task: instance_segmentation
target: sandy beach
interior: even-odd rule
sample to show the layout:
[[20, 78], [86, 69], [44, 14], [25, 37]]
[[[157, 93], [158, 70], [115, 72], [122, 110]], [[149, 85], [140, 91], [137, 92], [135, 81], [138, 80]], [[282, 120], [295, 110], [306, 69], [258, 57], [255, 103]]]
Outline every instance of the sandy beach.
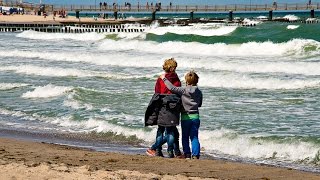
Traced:
[[69, 16], [65, 18], [62, 18], [58, 16], [54, 17], [53, 15], [49, 15], [45, 17], [44, 16], [40, 16], [27, 14], [22, 15], [16, 14], [12, 15], [0, 15], [0, 22], [17, 23], [68, 23], [72, 22], [79, 23], [98, 23], [96, 24], [103, 23], [113, 23], [128, 22], [133, 21], [131, 22], [143, 21], [146, 19], [140, 19], [136, 18], [130, 19], [120, 19], [116, 20], [112, 18], [107, 19], [99, 18], [94, 19], [93, 17], [82, 17], [78, 19], [74, 16]]
[[0, 169], [1, 179], [204, 179], [298, 179], [306, 179], [313, 180], [320, 178], [319, 174], [305, 172], [289, 169], [272, 167], [263, 165], [241, 164], [243, 163], [230, 162], [219, 160], [196, 160], [174, 159], [151, 157], [143, 154], [135, 155], [122, 154], [118, 153], [98, 152], [92, 150], [53, 144], [42, 143], [17, 140], [4, 138], [0, 138]]

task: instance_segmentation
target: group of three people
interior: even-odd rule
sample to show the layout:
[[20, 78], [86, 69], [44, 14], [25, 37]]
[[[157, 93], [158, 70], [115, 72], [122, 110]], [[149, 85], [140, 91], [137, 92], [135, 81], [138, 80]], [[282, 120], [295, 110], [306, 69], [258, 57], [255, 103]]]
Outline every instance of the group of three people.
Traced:
[[[145, 116], [145, 126], [158, 125], [155, 143], [145, 152], [151, 156], [163, 156], [162, 149], [163, 144], [167, 143], [167, 150], [169, 159], [174, 157], [190, 159], [190, 158], [199, 159], [200, 155], [200, 145], [198, 135], [200, 125], [199, 110], [199, 106], [201, 108], [203, 96], [197, 85], [199, 78], [197, 74], [193, 71], [188, 72], [185, 76], [186, 86], [182, 87], [179, 77], [176, 73], [177, 63], [173, 58], [165, 60], [163, 67], [164, 73], [157, 79], [155, 87], [155, 92], [147, 108]], [[179, 133], [177, 126], [180, 122], [180, 115], [181, 117], [182, 143], [183, 149], [183, 155], [181, 152], [179, 146]], [[191, 140], [192, 150], [190, 150], [190, 143], [189, 139]]]

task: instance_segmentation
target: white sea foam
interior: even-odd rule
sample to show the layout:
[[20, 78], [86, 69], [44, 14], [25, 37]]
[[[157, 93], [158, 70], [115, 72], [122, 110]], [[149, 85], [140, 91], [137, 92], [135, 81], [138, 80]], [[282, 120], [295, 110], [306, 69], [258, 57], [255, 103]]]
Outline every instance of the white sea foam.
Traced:
[[74, 99], [74, 92], [73, 92], [69, 94], [66, 100], [64, 100], [63, 105], [67, 107], [70, 107], [74, 109], [81, 109], [92, 110], [93, 108], [94, 107], [90, 104], [84, 104]]
[[95, 76], [98, 75], [93, 72], [80, 70], [76, 69], [61, 68], [53, 67], [44, 67], [29, 65], [25, 65], [23, 66], [6, 66], [0, 67], [0, 71], [14, 71], [17, 73], [32, 75], [49, 76], [53, 76], [57, 77], [68, 76], [87, 77]]
[[167, 33], [171, 33], [183, 35], [192, 34], [192, 35], [209, 36], [221, 36], [226, 35], [231, 33], [237, 29], [237, 26], [228, 26], [206, 25], [206, 26], [199, 24], [192, 24], [192, 26], [175, 26], [157, 27], [148, 29], [144, 32], [160, 35], [163, 35]]
[[282, 18], [287, 19], [290, 21], [295, 21], [299, 20], [299, 17], [298, 17], [294, 15], [287, 15]]
[[229, 44], [221, 43], [209, 44], [205, 44], [194, 42], [187, 43], [183, 42], [172, 42], [172, 41], [160, 43], [152, 42], [144, 42], [136, 40], [130, 41], [121, 40], [119, 41], [108, 40], [104, 40], [101, 44], [99, 48], [102, 50], [125, 51], [129, 50], [133, 51], [149, 53], [166, 54], [183, 54], [194, 55], [217, 56], [236, 56], [240, 57], [251, 56], [271, 56], [294, 55], [306, 55], [304, 47], [315, 46], [319, 51], [320, 47], [320, 42], [313, 40], [309, 40], [295, 39], [290, 41], [282, 43], [274, 43], [269, 41], [260, 43], [258, 42], [251, 42], [240, 44]]
[[306, 88], [319, 87], [320, 85], [320, 80], [284, 80], [273, 78], [253, 78], [245, 75], [229, 74], [221, 74], [217, 75], [213, 74], [207, 74], [203, 73], [199, 75], [201, 78], [198, 85], [203, 86], [211, 87], [228, 88], [251, 89], [269, 89], [273, 90], [280, 89], [301, 89]]
[[292, 29], [296, 29], [300, 26], [298, 25], [289, 25], [288, 24], [287, 29], [294, 30]]
[[49, 40], [59, 40], [64, 39], [68, 40], [69, 39], [79, 41], [97, 41], [105, 38], [105, 35], [101, 33], [90, 32], [90, 33], [75, 34], [61, 33], [50, 33], [38, 32], [30, 30], [28, 31], [24, 31], [16, 35], [18, 37], [30, 39]]
[[259, 16], [257, 17], [256, 18], [256, 19], [261, 20], [268, 20], [268, 17], [266, 16]]
[[0, 83], [0, 90], [8, 90], [21, 87], [28, 86], [28, 84], [20, 83]]
[[144, 39], [146, 38], [146, 34], [144, 33], [117, 33], [117, 37], [119, 38], [128, 39]]
[[[58, 52], [60, 53], [52, 52], [43, 52], [12, 50], [14, 51], [0, 51], [0, 57], [10, 57], [33, 58], [45, 60], [55, 61], [78, 62], [82, 62], [94, 64], [99, 65], [107, 65], [137, 67], [157, 67], [161, 66], [165, 57], [157, 58], [151, 57], [147, 59], [142, 58], [139, 56], [133, 56], [121, 54], [108, 54], [108, 55], [101, 53], [102, 54], [93, 53], [87, 52], [89, 53], [73, 52]], [[4, 70], [7, 68], [3, 68]]]
[[22, 97], [25, 98], [48, 98], [53, 97], [60, 96], [73, 89], [72, 87], [57, 86], [51, 85], [53, 84], [48, 84], [48, 85], [40, 87], [36, 87], [33, 91], [29, 91], [23, 94]]
[[101, 120], [93, 118], [88, 119], [90, 120], [78, 122], [80, 121], [72, 121], [70, 117], [67, 117], [63, 118], [55, 118], [57, 119], [46, 121], [50, 123], [68, 128], [70, 132], [93, 132], [91, 131], [100, 132], [111, 132], [117, 135], [122, 135], [128, 137], [132, 136], [136, 136], [139, 139], [143, 140], [147, 142], [153, 142], [155, 138], [154, 136], [156, 133], [156, 128], [153, 127], [151, 131], [146, 131], [142, 128], [138, 128], [140, 129], [126, 127], [121, 125], [113, 124], [101, 119]]
[[271, 61], [271, 62], [260, 59], [252, 59], [244, 61], [234, 62], [230, 62], [212, 58], [213, 59], [187, 60], [183, 60], [185, 59], [178, 60], [179, 66], [188, 69], [196, 67], [199, 68], [218, 71], [228, 71], [244, 73], [282, 73], [291, 74], [312, 75], [320, 75], [320, 62], [280, 62], [282, 61], [277, 62]]
[[[161, 65], [161, 61], [154, 62], [152, 58], [154, 58], [164, 54], [174, 56], [177, 54], [203, 56], [222, 56], [226, 57], [231, 56], [243, 57], [252, 56], [264, 56], [268, 57], [293, 55], [302, 56], [316, 55], [319, 54], [320, 48], [320, 41], [296, 39], [283, 43], [261, 42], [263, 43], [256, 42], [252, 42], [241, 44], [226, 44], [222, 43], [210, 44], [204, 44], [193, 42], [188, 43], [180, 42], [165, 42], [161, 43], [153, 42], [146, 42], [135, 40], [121, 40], [117, 41], [106, 39], [99, 45], [99, 49], [104, 52], [111, 51], [119, 52], [127, 51], [131, 51], [136, 54], [147, 53], [148, 60], [142, 57], [125, 55], [122, 53], [111, 53], [107, 55], [105, 54], [73, 52], [48, 52], [26, 51], [17, 50], [5, 51], [0, 51], [0, 57], [12, 57], [37, 58], [58, 61], [62, 61], [85, 62], [103, 65], [116, 65], [141, 66], [141, 64], [147, 67], [153, 67]], [[306, 51], [306, 47], [314, 47], [312, 51]]]
[[100, 77], [118, 79], [127, 79], [136, 78], [147, 77], [145, 76], [135, 76], [123, 74], [110, 73], [110, 74], [104, 72], [94, 71], [82, 70], [70, 68], [49, 67], [45, 67], [30, 65], [26, 65], [22, 66], [6, 66], [0, 67], [0, 71], [13, 71], [17, 73], [32, 75], [46, 76], [57, 77], [71, 76], [80, 77]]
[[[291, 61], [281, 62], [281, 59], [275, 59], [271, 62], [269, 59], [265, 60], [265, 58], [250, 58], [236, 62], [232, 62], [213, 57], [200, 58], [202, 59], [194, 58], [181, 58], [177, 59], [179, 66], [180, 67], [188, 69], [199, 68], [218, 71], [228, 71], [244, 73], [283, 73], [290, 74], [313, 75], [320, 75], [320, 62], [303, 62]], [[40, 57], [47, 60], [56, 61], [85, 62], [100, 65], [127, 66], [128, 67], [162, 67], [163, 59], [147, 55], [143, 58], [134, 56], [122, 55], [112, 55], [106, 56], [98, 54], [97, 55], [89, 54], [83, 54], [79, 53], [75, 54], [71, 53], [52, 53], [30, 52], [16, 50], [14, 51], [0, 52], [0, 55], [5, 56], [26, 56], [35, 58], [36, 57]], [[88, 77], [94, 76], [99, 77], [103, 77], [117, 79], [125, 79], [146, 77], [151, 79], [155, 74], [135, 75], [120, 73], [114, 73], [110, 74], [105, 72], [74, 69], [53, 67], [45, 67], [30, 65], [24, 65], [22, 66], [4, 66], [0, 67], [0, 71], [15, 71], [16, 73], [27, 74], [31, 74], [43, 76], [65, 76]]]
[[263, 23], [261, 21], [253, 20], [251, 20], [247, 18], [246, 18], [242, 21], [243, 25], [249, 26], [253, 26]]
[[289, 142], [279, 143], [275, 141], [267, 140], [252, 140], [251, 138], [261, 137], [261, 135], [239, 135], [231, 130], [221, 129], [220, 130], [208, 131], [200, 131], [199, 136], [201, 144], [205, 149], [205, 152], [211, 154], [209, 153], [219, 152], [223, 154], [233, 155], [238, 156], [245, 158], [266, 159], [271, 158], [279, 160], [290, 161], [296, 161], [308, 159], [308, 161], [312, 161], [315, 156], [319, 150], [319, 145], [303, 142], [295, 141], [297, 142]]
[[19, 117], [25, 116], [26, 114], [19, 111], [11, 111], [6, 109], [0, 108], [0, 114], [6, 115], [10, 115], [14, 116]]
[[[0, 108], [0, 114], [9, 115], [22, 118], [27, 121], [40, 121], [42, 125], [41, 127], [26, 127], [29, 128], [38, 128], [43, 129], [45, 128], [52, 129], [56, 128], [48, 125], [54, 125], [59, 127], [58, 129], [59, 131], [70, 132], [84, 133], [89, 132], [111, 132], [117, 135], [122, 135], [128, 137], [135, 136], [139, 139], [146, 141], [148, 143], [153, 143], [155, 136], [157, 130], [156, 127], [151, 127], [151, 131], [146, 131], [145, 128], [132, 128], [120, 125], [110, 123], [104, 119], [91, 118], [87, 120], [83, 121], [74, 121], [71, 116], [60, 117], [58, 118], [41, 116], [36, 114], [30, 115], [20, 111], [12, 111]], [[135, 119], [144, 119], [141, 117], [137, 117], [123, 116], [129, 118], [125, 119], [130, 122], [130, 118]], [[23, 125], [23, 122], [17, 125]], [[11, 122], [7, 122], [7, 124]], [[107, 118], [109, 117], [104, 117]]]

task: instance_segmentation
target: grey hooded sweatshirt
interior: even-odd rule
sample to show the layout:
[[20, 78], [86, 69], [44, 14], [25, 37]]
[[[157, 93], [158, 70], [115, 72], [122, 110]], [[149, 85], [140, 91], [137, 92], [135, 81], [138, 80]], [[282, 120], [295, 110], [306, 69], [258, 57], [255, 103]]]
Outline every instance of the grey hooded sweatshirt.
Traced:
[[192, 114], [199, 114], [199, 107], [203, 106], [202, 105], [203, 96], [201, 90], [196, 86], [186, 85], [188, 86], [182, 87], [177, 87], [173, 85], [170, 81], [165, 78], [163, 78], [163, 80], [168, 89], [172, 91], [174, 93], [181, 95], [182, 103], [184, 110], [182, 113], [183, 114], [191, 115]]

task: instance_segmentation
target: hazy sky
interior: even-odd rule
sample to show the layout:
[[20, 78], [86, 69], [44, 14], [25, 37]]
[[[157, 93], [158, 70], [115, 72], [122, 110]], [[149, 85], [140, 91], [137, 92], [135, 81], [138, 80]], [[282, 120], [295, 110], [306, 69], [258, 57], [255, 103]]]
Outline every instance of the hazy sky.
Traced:
[[[270, 4], [274, 1], [272, 0], [41, 0], [43, 2], [41, 3], [56, 4], [90, 4], [94, 5], [95, 3], [106, 2], [109, 4], [115, 2], [119, 4], [124, 4], [124, 2], [130, 2], [133, 6], [133, 4], [137, 4], [138, 1], [141, 3], [139, 4], [144, 4], [148, 1], [150, 4], [150, 2], [157, 3], [155, 2], [160, 2], [164, 5], [168, 5], [170, 1], [171, 2], [175, 5], [182, 5], [186, 4], [195, 5], [193, 4], [201, 5], [205, 4], [209, 5], [234, 4], [251, 4], [263, 4]], [[309, 1], [307, 0], [275, 0], [279, 3], [306, 3]], [[39, 0], [25, 0], [27, 2], [31, 2], [38, 3], [41, 1]], [[320, 3], [320, 0], [312, 0], [313, 3]], [[10, 0], [6, 1], [10, 2]]]

